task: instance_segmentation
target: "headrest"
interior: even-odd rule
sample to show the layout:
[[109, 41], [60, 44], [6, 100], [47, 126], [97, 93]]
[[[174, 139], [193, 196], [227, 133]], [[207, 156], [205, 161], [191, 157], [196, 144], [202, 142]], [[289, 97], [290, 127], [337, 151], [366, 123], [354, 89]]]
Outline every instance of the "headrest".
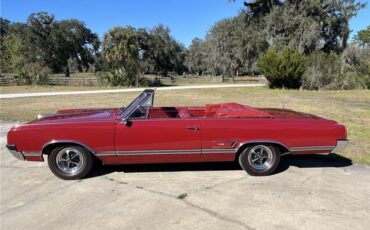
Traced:
[[184, 119], [191, 118], [192, 116], [186, 108], [181, 109], [178, 113], [178, 117]]

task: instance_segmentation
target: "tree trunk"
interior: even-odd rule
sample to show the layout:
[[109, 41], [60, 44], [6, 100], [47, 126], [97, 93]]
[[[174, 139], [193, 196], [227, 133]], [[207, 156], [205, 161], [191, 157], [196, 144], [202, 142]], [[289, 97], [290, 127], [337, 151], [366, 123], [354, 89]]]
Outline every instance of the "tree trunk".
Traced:
[[65, 69], [65, 77], [70, 77], [70, 70], [68, 65]]

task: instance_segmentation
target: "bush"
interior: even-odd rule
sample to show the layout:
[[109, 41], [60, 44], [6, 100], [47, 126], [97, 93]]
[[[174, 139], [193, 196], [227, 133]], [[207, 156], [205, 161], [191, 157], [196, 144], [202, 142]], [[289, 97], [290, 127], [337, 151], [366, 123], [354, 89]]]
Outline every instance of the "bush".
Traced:
[[48, 84], [48, 78], [50, 73], [50, 69], [46, 67], [42, 67], [40, 64], [36, 63], [26, 63], [14, 77], [18, 85], [43, 85]]
[[343, 67], [342, 68], [345, 75], [342, 87], [344, 86], [344, 88], [370, 89], [370, 48], [361, 48], [353, 45], [347, 47], [343, 52], [341, 58]]
[[306, 58], [302, 54], [297, 51], [293, 51], [287, 48], [284, 49], [284, 50], [278, 53], [273, 49], [269, 49], [262, 57], [259, 61], [258, 64], [259, 71], [266, 77], [269, 82], [270, 88], [290, 88], [295, 89], [300, 88], [301, 84], [302, 77], [305, 71]]
[[135, 86], [136, 84], [136, 75], [130, 74], [131, 73], [122, 68], [118, 68], [120, 69], [116, 69], [112, 70], [109, 72], [102, 73], [100, 77], [103, 79], [103, 82], [107, 83], [113, 86]]
[[340, 58], [337, 54], [333, 53], [328, 54], [318, 51], [310, 55], [308, 59], [307, 69], [304, 75], [303, 83], [302, 84], [303, 88], [308, 89], [314, 90], [321, 89], [326, 89], [335, 88], [334, 81], [335, 83], [335, 79], [339, 79], [340, 71], [340, 67], [341, 63]]
[[333, 53], [326, 53], [318, 51], [313, 53], [309, 56], [307, 69], [304, 75], [303, 84], [302, 86], [306, 89], [312, 89], [316, 90], [321, 89], [325, 90], [362, 89], [370, 88], [370, 55], [365, 49], [361, 49], [357, 47], [350, 46], [340, 55]]

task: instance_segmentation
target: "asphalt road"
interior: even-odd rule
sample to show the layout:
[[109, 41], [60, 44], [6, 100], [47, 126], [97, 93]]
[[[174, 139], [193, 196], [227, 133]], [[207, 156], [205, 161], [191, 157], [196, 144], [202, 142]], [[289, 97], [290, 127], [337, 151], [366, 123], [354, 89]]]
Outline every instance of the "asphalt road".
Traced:
[[[142, 92], [145, 88], [130, 88], [126, 89], [121, 89], [99, 90], [95, 90], [75, 91], [53, 92], [26, 93], [1, 94], [0, 95], [0, 99], [18, 98], [23, 97], [36, 97], [47, 96], [70, 95], [93, 94], [115, 93], [128, 92]], [[184, 86], [180, 86], [160, 87], [155, 89], [158, 91], [174, 90], [193, 89], [199, 89], [222, 88], [227, 88], [250, 87], [261, 87], [266, 86], [266, 84], [258, 83], [251, 83], [249, 84], [228, 84], [206, 85], [202, 85]], [[148, 88], [153, 88], [152, 86]]]
[[1, 208], [0, 213], [1, 229], [123, 229], [276, 229], [368, 229], [370, 225], [370, 166], [353, 164], [349, 160], [330, 157], [290, 157], [282, 159], [282, 165], [276, 174], [266, 177], [250, 177], [236, 165], [227, 163], [205, 164], [184, 164], [99, 167], [89, 178], [75, 181], [63, 181], [53, 176], [45, 163], [25, 162], [17, 160], [5, 150], [6, 132], [12, 124], [2, 122], [0, 146]]

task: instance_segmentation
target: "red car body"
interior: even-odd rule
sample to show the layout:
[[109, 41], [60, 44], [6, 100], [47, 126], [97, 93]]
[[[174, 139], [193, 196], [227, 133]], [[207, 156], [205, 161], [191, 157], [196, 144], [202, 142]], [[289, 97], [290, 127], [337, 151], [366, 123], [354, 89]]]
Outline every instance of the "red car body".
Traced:
[[[234, 161], [244, 146], [253, 143], [269, 143], [277, 145], [281, 154], [315, 154], [328, 153], [342, 149], [347, 143], [346, 128], [335, 121], [322, 118], [316, 116], [285, 109], [258, 109], [233, 103], [207, 105], [202, 107], [157, 107], [149, 106], [146, 117], [132, 117], [126, 109], [113, 108], [109, 109], [76, 109], [60, 110], [53, 114], [45, 116], [28, 123], [11, 128], [7, 137], [8, 148], [17, 158], [29, 161], [43, 161], [43, 154], [48, 154], [56, 146], [64, 144], [74, 144], [79, 145], [87, 149], [105, 164], [126, 164], [149, 163], [229, 161]], [[149, 95], [153, 97], [155, 91], [147, 90], [127, 108], [134, 107], [143, 95]]]

